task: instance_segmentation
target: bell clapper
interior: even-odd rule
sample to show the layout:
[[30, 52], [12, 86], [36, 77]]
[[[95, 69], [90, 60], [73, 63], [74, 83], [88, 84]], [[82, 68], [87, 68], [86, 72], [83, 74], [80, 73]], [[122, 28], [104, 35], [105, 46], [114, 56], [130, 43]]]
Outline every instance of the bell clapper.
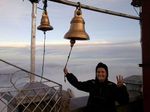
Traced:
[[70, 41], [70, 46], [73, 47], [75, 43], [75, 41], [76, 40], [72, 39]]

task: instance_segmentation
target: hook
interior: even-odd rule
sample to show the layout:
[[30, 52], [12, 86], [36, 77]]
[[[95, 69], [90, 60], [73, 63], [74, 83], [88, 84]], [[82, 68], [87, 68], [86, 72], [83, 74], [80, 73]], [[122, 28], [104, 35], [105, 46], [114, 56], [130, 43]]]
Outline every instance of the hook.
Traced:
[[81, 15], [82, 14], [81, 10], [81, 6], [80, 2], [77, 2], [78, 6], [77, 4], [76, 11], [77, 16], [78, 15]]
[[43, 9], [46, 13], [47, 4], [47, 0], [43, 0], [43, 5], [44, 3]]
[[77, 2], [78, 6], [76, 6], [80, 9], [78, 10], [81, 10], [81, 3], [79, 2]]

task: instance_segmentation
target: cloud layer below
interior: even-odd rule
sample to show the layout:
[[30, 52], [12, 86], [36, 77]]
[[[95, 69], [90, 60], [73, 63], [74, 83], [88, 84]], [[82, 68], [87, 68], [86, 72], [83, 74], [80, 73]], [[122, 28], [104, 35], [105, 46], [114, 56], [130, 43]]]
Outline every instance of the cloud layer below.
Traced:
[[[68, 65], [69, 72], [73, 72], [78, 78], [81, 82], [82, 81], [90, 79], [95, 78], [95, 67], [98, 62], [102, 62], [108, 65], [109, 69], [109, 78], [110, 80], [115, 82], [116, 81], [115, 77], [117, 76], [115, 75], [122, 75], [125, 77], [133, 75], [142, 75], [142, 71], [140, 67], [137, 65], [141, 63], [141, 50], [140, 45], [141, 44], [133, 42], [135, 43], [125, 43], [109, 44], [111, 43], [105, 44], [75, 44], [75, 45], [72, 51], [70, 59]], [[70, 46], [68, 45], [62, 44], [64, 45], [48, 45], [46, 46], [44, 70], [44, 77], [62, 84], [64, 89], [70, 88], [74, 91], [76, 96], [83, 96], [87, 94], [77, 90], [73, 87], [67, 82], [67, 83], [64, 82], [64, 78], [63, 69], [66, 62], [67, 58], [70, 48]], [[0, 50], [0, 54], [1, 54], [0, 58], [12, 63], [25, 69], [30, 70], [30, 48], [28, 47], [1, 47]], [[35, 62], [36, 69], [36, 73], [40, 75], [42, 71], [42, 63], [43, 51], [43, 47], [39, 46], [40, 47], [36, 47], [36, 64]], [[8, 74], [13, 72], [17, 70], [1, 62], [0, 63], [0, 74]], [[5, 85], [3, 80], [1, 83]], [[10, 81], [8, 80], [9, 81], [4, 81], [6, 82]], [[5, 80], [7, 80], [6, 77]]]

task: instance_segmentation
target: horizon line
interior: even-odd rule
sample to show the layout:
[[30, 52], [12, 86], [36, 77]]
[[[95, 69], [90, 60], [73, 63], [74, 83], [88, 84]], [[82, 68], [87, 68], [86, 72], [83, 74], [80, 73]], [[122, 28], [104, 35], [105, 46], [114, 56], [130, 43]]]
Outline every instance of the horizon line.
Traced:
[[[79, 45], [134, 45], [132, 44], [136, 45], [141, 43], [138, 41], [131, 41], [119, 42], [115, 42], [101, 41], [97, 42], [93, 41], [92, 42], [82, 41], [77, 41], [76, 44]], [[27, 42], [0, 42], [0, 47], [28, 47], [32, 44], [31, 43]], [[66, 41], [57, 42], [53, 41], [54, 42], [46, 42], [45, 44], [49, 46], [52, 45], [69, 45], [70, 43], [70, 41], [66, 42]], [[38, 47], [43, 46], [44, 43], [42, 42], [36, 42], [36, 46]]]

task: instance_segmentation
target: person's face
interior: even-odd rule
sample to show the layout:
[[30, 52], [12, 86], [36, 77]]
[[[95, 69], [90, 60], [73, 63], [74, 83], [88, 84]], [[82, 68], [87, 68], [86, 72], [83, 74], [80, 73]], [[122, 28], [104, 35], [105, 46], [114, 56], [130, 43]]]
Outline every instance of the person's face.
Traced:
[[106, 70], [103, 68], [98, 68], [96, 72], [96, 75], [99, 81], [105, 81], [105, 80], [107, 76]]

